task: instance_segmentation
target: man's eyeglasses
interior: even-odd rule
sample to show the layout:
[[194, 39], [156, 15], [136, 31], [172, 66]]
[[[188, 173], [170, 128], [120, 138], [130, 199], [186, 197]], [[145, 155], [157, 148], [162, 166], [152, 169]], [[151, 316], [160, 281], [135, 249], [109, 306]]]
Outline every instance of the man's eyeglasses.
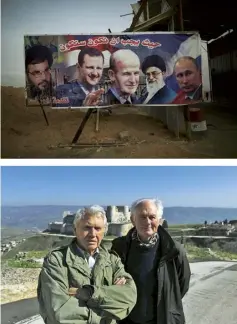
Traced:
[[41, 71], [27, 72], [32, 75], [36, 78], [40, 78], [43, 74], [49, 74], [51, 71], [49, 68], [44, 71]]

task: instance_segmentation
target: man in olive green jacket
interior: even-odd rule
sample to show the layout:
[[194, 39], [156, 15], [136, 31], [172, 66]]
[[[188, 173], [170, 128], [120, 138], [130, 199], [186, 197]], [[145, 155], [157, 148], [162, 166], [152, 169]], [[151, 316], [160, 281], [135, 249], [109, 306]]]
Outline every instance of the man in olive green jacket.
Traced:
[[100, 245], [106, 230], [107, 224], [106, 215], [104, 209], [99, 206], [93, 206], [79, 211], [76, 215], [74, 222], [74, 228], [76, 237], [70, 245], [55, 249], [45, 258], [42, 270], [39, 277], [38, 290], [37, 290], [41, 316], [46, 324], [79, 324], [116, 323], [116, 320], [124, 319], [131, 311], [136, 303], [137, 295], [136, 287], [131, 275], [125, 272], [124, 267], [119, 257], [115, 253], [109, 252]]

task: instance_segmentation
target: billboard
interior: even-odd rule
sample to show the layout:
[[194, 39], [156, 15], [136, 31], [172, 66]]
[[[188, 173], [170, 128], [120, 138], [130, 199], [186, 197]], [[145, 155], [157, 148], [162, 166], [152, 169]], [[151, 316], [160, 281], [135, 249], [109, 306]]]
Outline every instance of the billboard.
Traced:
[[144, 33], [97, 34], [83, 35], [58, 35], [24, 36], [25, 55], [26, 97], [27, 107], [40, 103], [56, 108], [78, 108], [95, 106], [100, 107], [115, 105], [170, 105], [189, 104], [204, 100], [202, 80], [201, 51], [201, 40], [199, 34], [195, 32], [178, 33], [170, 32], [148, 32]]

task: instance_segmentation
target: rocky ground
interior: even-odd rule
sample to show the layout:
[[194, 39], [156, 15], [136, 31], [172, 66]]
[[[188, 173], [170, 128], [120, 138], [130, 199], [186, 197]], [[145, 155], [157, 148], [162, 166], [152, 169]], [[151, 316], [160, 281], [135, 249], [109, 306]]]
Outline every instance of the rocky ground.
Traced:
[[74, 148], [74, 149], [58, 147], [59, 144], [70, 144], [85, 114], [78, 110], [55, 109], [45, 108], [49, 123], [48, 127], [45, 122], [40, 107], [25, 107], [24, 88], [1, 87], [2, 121], [2, 158], [206, 158], [237, 157], [236, 142], [237, 121], [229, 114], [222, 115], [225, 110], [222, 106], [220, 112], [212, 109], [211, 115], [206, 112], [208, 127], [208, 136], [205, 140], [188, 142], [184, 137], [177, 139], [171, 132], [166, 129], [162, 123], [144, 114], [138, 113], [139, 108], [127, 107], [116, 109], [111, 116], [101, 116], [100, 121], [99, 132], [95, 131], [96, 114], [89, 120], [81, 136], [80, 143], [90, 143], [118, 141], [120, 132], [128, 132], [129, 134], [124, 146], [83, 148]]
[[2, 269], [1, 288], [1, 304], [12, 302], [23, 299], [29, 298], [36, 297], [36, 293], [38, 278], [40, 272], [40, 268], [9, 268], [3, 265]]

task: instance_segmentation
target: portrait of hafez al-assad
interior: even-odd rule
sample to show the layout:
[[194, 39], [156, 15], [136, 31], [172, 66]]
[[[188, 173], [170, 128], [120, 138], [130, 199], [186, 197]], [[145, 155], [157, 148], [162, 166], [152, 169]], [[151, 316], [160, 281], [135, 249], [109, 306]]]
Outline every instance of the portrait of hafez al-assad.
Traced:
[[138, 56], [132, 50], [126, 49], [120, 49], [110, 55], [110, 64], [108, 74], [109, 78], [111, 81], [111, 86], [107, 93], [107, 100], [112, 104], [135, 104], [137, 101], [135, 94], [139, 84], [140, 68], [140, 60]]

